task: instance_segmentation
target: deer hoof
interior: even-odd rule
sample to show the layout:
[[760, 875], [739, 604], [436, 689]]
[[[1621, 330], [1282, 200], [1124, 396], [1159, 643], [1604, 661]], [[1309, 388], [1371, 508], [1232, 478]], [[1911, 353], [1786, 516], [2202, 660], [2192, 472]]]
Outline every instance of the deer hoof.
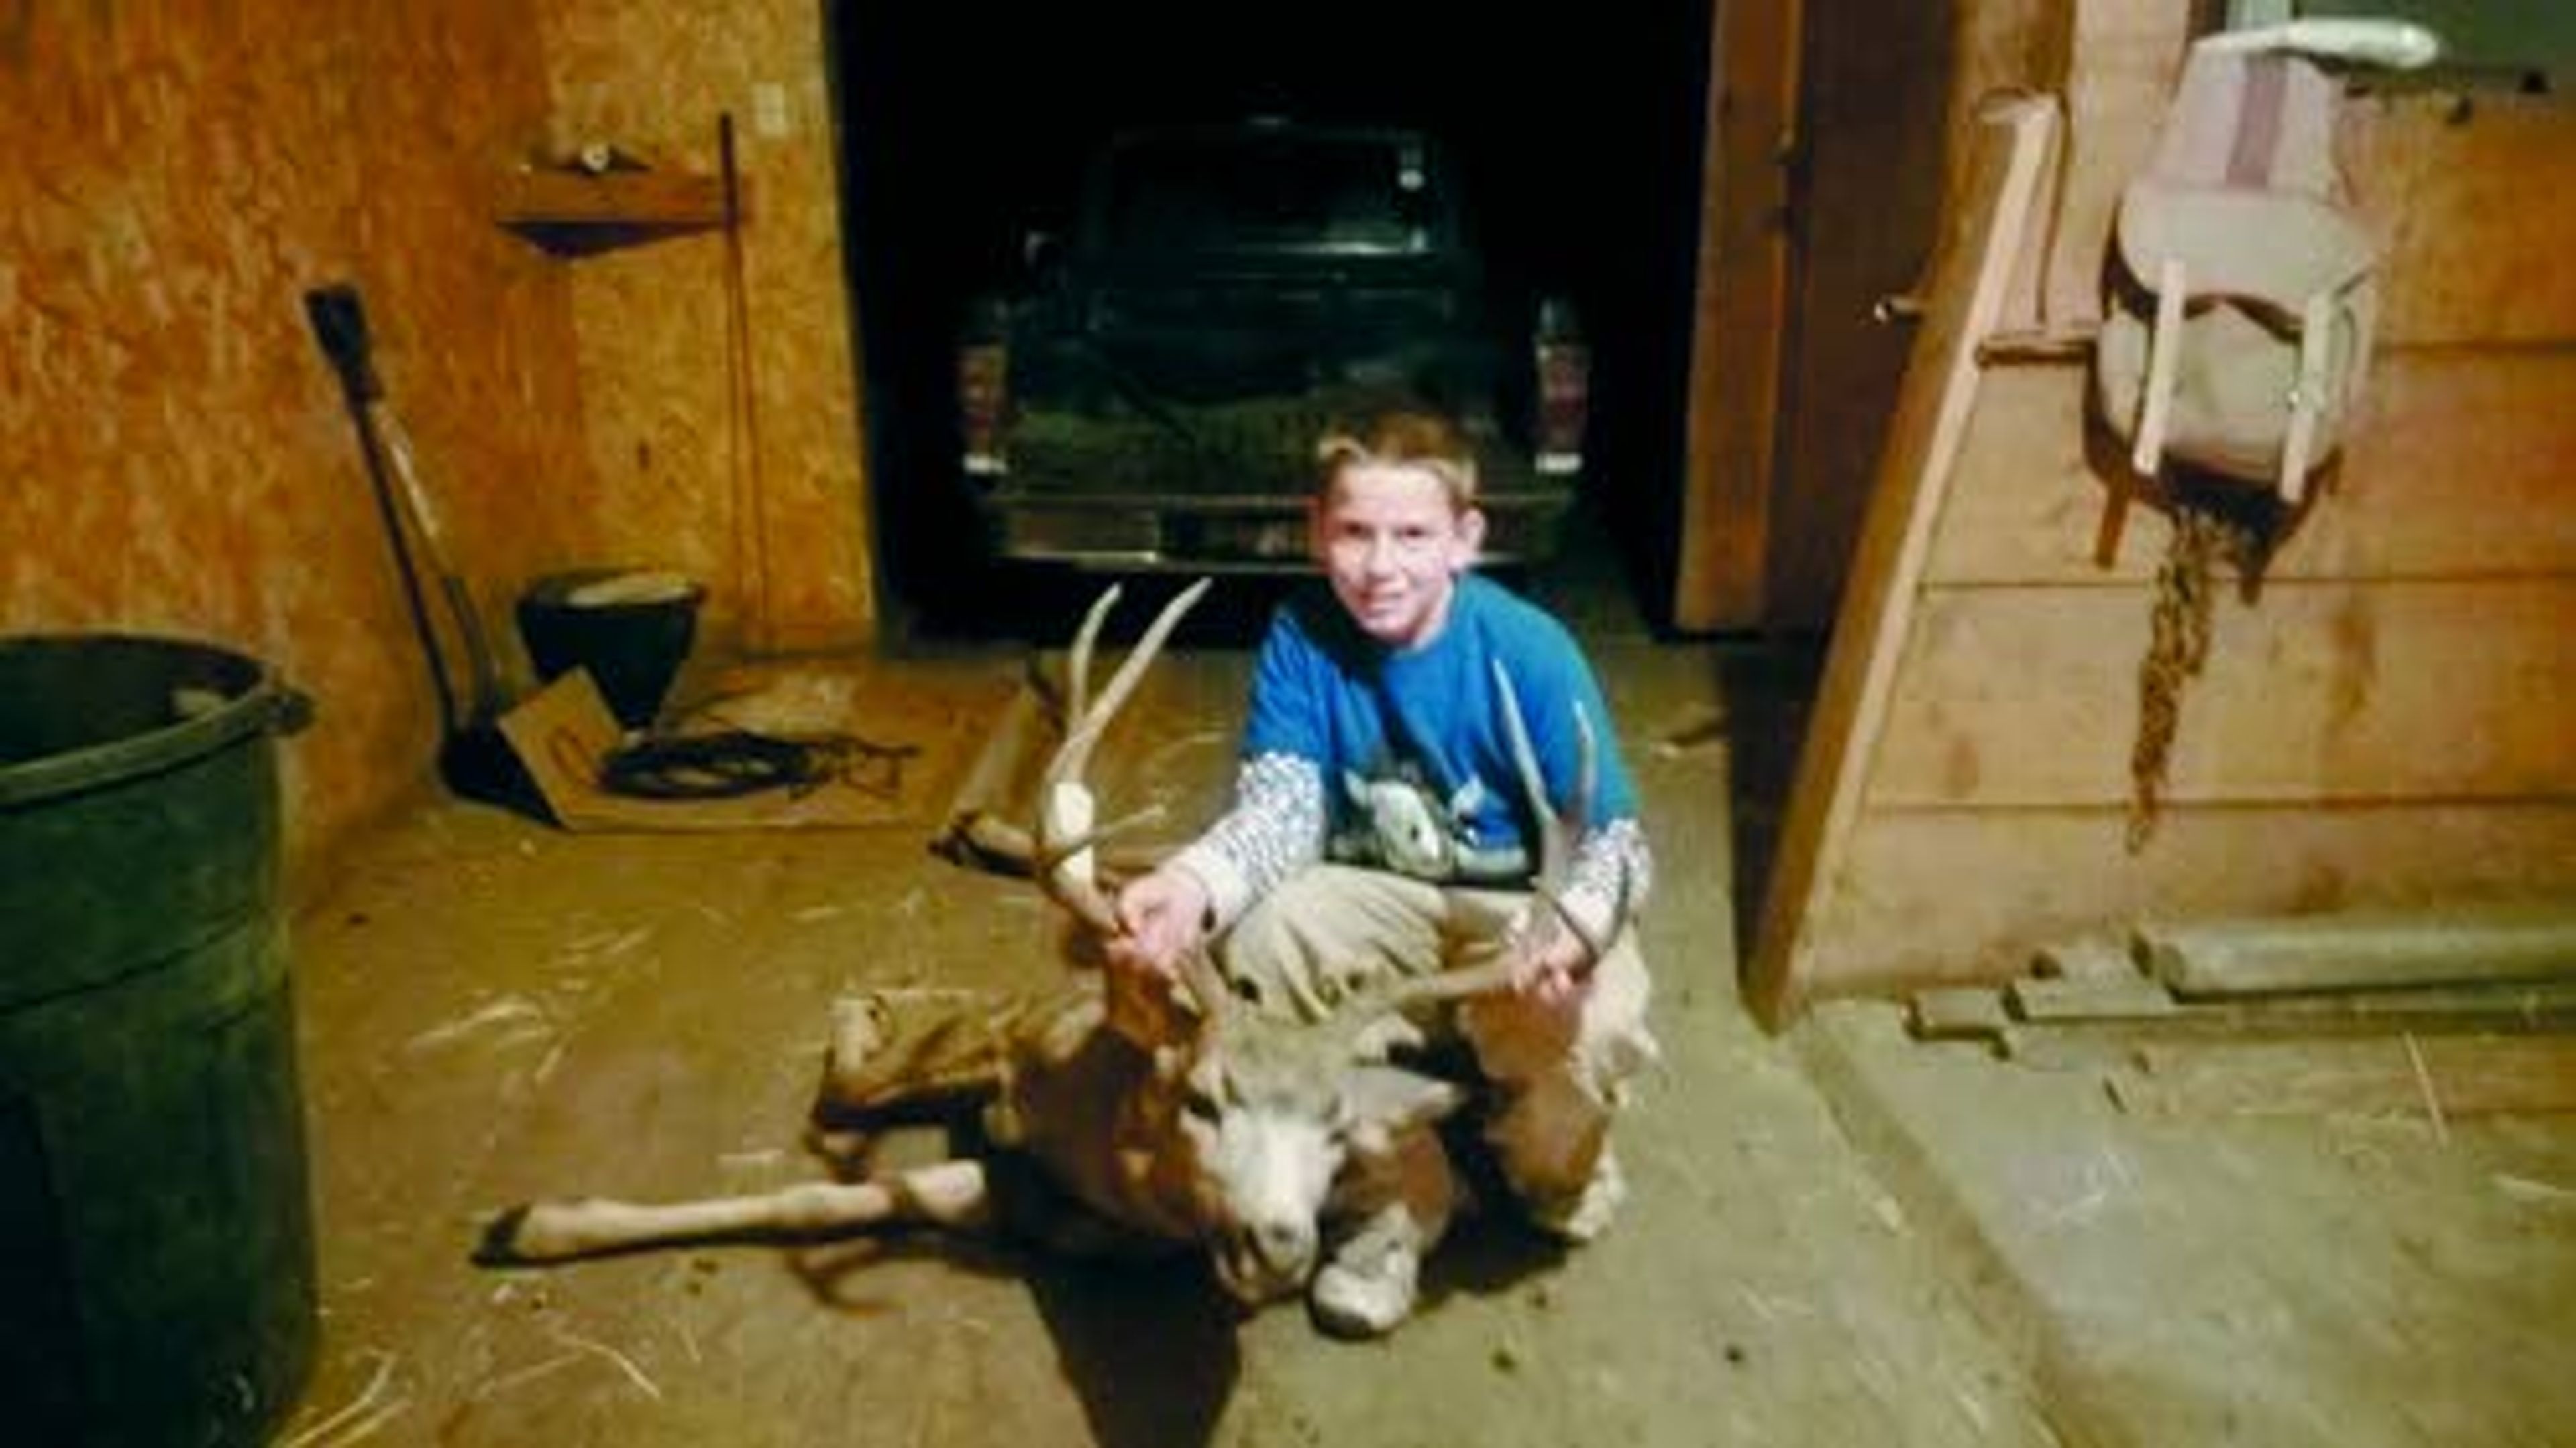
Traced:
[[1608, 1230], [1627, 1194], [1626, 1182], [1616, 1157], [1604, 1148], [1589, 1179], [1573, 1191], [1532, 1201], [1528, 1208], [1529, 1220], [1542, 1234], [1565, 1246], [1580, 1246], [1596, 1240]]
[[883, 1048], [892, 1028], [892, 1009], [881, 995], [871, 994], [837, 999], [831, 1005], [832, 1031], [828, 1058], [832, 1068], [840, 1071], [858, 1067]]
[[523, 1253], [519, 1241], [520, 1234], [530, 1211], [529, 1205], [520, 1205], [507, 1210], [488, 1224], [473, 1254], [472, 1260], [479, 1265], [488, 1266], [520, 1265], [532, 1260]]

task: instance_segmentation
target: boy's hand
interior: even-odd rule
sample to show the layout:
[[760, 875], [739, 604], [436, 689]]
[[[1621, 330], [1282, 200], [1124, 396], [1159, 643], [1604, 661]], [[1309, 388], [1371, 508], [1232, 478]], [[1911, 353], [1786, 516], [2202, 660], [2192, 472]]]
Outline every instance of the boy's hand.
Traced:
[[1523, 934], [1515, 949], [1511, 984], [1515, 993], [1547, 1007], [1565, 1007], [1580, 999], [1587, 986], [1591, 955], [1578, 934], [1564, 928], [1543, 928]]
[[1129, 882], [1118, 894], [1115, 909], [1126, 934], [1108, 943], [1108, 957], [1113, 968], [1148, 974], [1167, 980], [1175, 978], [1181, 957], [1203, 944], [1209, 897], [1205, 886], [1189, 871], [1167, 865]]

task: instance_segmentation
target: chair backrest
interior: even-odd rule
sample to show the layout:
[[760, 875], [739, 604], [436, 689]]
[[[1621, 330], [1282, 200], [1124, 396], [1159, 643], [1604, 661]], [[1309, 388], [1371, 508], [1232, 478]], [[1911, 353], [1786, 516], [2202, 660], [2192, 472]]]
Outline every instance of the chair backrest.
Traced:
[[2152, 478], [2168, 458], [2207, 473], [2262, 484], [2298, 503], [2311, 470], [2336, 454], [2370, 362], [2370, 333], [2378, 313], [2378, 250], [2342, 203], [2342, 181], [2334, 166], [2335, 79], [2302, 54], [2251, 52], [2203, 42], [2192, 51], [2152, 163], [2121, 195], [2101, 338], [2094, 353], [2094, 397], [2107, 424], [2130, 443], [2130, 465]]
[[2379, 250], [2348, 209], [2332, 149], [2339, 83], [2311, 54], [2379, 64], [2421, 64], [2439, 48], [2413, 26], [2406, 34], [2301, 23], [2271, 31], [2210, 36], [2194, 46], [2149, 168], [2122, 193], [2095, 365], [2095, 402], [2106, 424], [2131, 444], [2132, 467], [2151, 477], [2170, 459], [2218, 476], [2271, 486], [2292, 504], [2301, 499], [2309, 472], [2335, 455], [2362, 391], [2378, 306]]

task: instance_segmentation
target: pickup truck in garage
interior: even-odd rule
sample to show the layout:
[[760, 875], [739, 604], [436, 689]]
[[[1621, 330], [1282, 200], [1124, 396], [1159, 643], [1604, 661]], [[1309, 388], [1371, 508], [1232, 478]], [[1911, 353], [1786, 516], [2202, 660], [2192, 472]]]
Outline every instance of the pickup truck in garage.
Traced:
[[1448, 411], [1478, 444], [1490, 564], [1525, 565], [1551, 557], [1582, 477], [1590, 357], [1571, 301], [1497, 285], [1460, 183], [1437, 139], [1417, 129], [1254, 121], [1120, 132], [1095, 153], [1067, 234], [1033, 239], [1022, 284], [980, 296], [969, 306], [956, 354], [958, 464], [996, 558], [1114, 572], [1293, 572], [1306, 567], [1304, 510], [1320, 436], [1395, 398]]

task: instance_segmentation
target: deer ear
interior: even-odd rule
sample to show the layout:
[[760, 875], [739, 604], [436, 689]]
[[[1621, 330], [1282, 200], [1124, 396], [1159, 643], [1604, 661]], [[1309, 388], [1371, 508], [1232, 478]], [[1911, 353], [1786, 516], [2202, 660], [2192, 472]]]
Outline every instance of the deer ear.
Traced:
[[1358, 1028], [1353, 1043], [1354, 1054], [1363, 1062], [1381, 1062], [1398, 1049], [1419, 1049], [1427, 1043], [1420, 1027], [1397, 1011], [1388, 1011]]
[[1352, 1068], [1346, 1082], [1355, 1140], [1364, 1141], [1379, 1133], [1391, 1135], [1440, 1120], [1466, 1103], [1466, 1093], [1455, 1084], [1406, 1069], [1365, 1063]]

